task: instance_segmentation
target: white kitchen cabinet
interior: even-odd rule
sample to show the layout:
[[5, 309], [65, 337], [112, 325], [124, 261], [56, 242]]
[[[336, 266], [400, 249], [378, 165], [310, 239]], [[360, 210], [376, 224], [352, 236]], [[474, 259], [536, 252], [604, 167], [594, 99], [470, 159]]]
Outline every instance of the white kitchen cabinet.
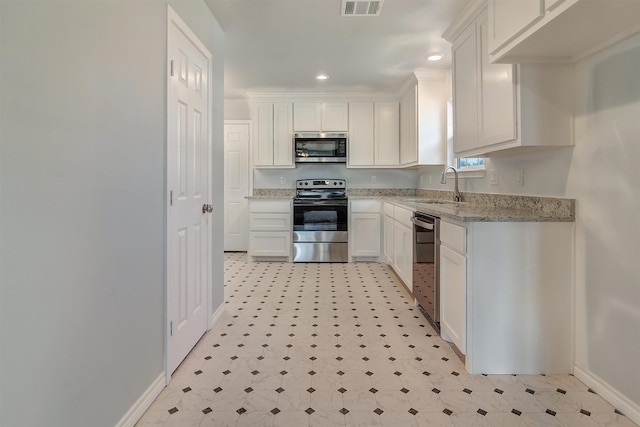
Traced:
[[291, 254], [291, 249], [292, 243], [291, 236], [292, 232], [291, 217], [291, 200], [250, 200], [249, 207], [249, 241], [248, 256], [249, 260], [254, 261], [262, 259], [267, 260], [289, 258]]
[[397, 167], [399, 164], [399, 156], [400, 148], [399, 141], [400, 137], [399, 106], [398, 102], [378, 102], [374, 104], [374, 164], [377, 166], [390, 166]]
[[453, 103], [454, 125], [453, 148], [455, 157], [485, 156], [498, 152], [522, 152], [544, 148], [572, 145], [572, 66], [564, 64], [491, 64], [487, 48], [489, 30], [486, 9], [482, 8], [468, 25], [460, 28], [454, 26], [445, 33], [445, 37], [453, 37]]
[[293, 105], [293, 122], [294, 132], [321, 131], [322, 103], [313, 103], [295, 102]]
[[572, 63], [616, 42], [638, 30], [640, 11], [640, 1], [563, 0], [488, 0], [490, 33], [488, 49], [493, 62], [514, 63]]
[[516, 37], [525, 31], [530, 28], [544, 16], [545, 4], [545, 0], [491, 0], [489, 7], [490, 17], [489, 19], [492, 29], [488, 47], [490, 52], [494, 52], [509, 42], [513, 41]]
[[541, 374], [570, 373], [572, 368], [572, 261], [573, 222], [476, 222], [464, 223], [442, 218], [440, 231], [441, 333], [443, 338], [454, 343], [465, 356], [465, 369], [472, 374]]
[[398, 206], [394, 206], [393, 243], [393, 261], [392, 266], [400, 278], [411, 293], [413, 289], [412, 285], [413, 279], [413, 230], [411, 220], [413, 212], [407, 209]]
[[384, 245], [383, 244], [384, 252], [384, 256], [386, 264], [393, 264], [394, 255], [394, 241], [393, 237], [394, 221], [394, 205], [385, 202], [383, 203], [384, 221], [384, 239], [383, 237]]
[[400, 166], [407, 167], [421, 165], [442, 165], [446, 163], [446, 89], [447, 81], [446, 72], [438, 70], [432, 70], [421, 72], [415, 72], [405, 85], [400, 102]]
[[479, 147], [478, 122], [478, 112], [479, 108], [477, 75], [479, 75], [478, 64], [476, 56], [478, 51], [477, 42], [477, 29], [475, 25], [471, 25], [461, 34], [452, 47], [452, 62], [456, 65], [452, 67], [453, 93], [453, 119], [454, 151], [461, 152], [469, 152]]
[[290, 168], [295, 166], [293, 160], [293, 145], [292, 140], [293, 128], [292, 103], [281, 103], [259, 102], [254, 105], [253, 121], [254, 126], [252, 146], [253, 144], [253, 165], [256, 167], [269, 167]]
[[348, 104], [345, 102], [338, 102], [336, 103], [323, 103], [322, 106], [321, 131], [335, 131], [346, 132], [348, 129]]
[[349, 121], [348, 160], [348, 167], [368, 166], [367, 167], [374, 165], [375, 154], [374, 139], [374, 104], [370, 102], [360, 102], [356, 103], [349, 103]]
[[351, 207], [349, 230], [350, 258], [359, 258], [363, 257], [370, 258], [378, 258], [381, 254], [381, 237], [382, 231], [381, 224], [380, 201], [363, 199], [350, 201], [350, 209]]
[[381, 102], [377, 103], [367, 102], [349, 103], [349, 122], [348, 167], [397, 167], [399, 163], [399, 104], [394, 102]]
[[327, 103], [311, 102], [295, 102], [293, 105], [293, 127], [295, 132], [347, 132], [348, 128], [348, 104], [345, 102]]
[[454, 343], [462, 354], [466, 354], [466, 311], [467, 307], [466, 296], [467, 279], [466, 266], [466, 255], [462, 250], [464, 245], [455, 243], [463, 243], [458, 235], [465, 237], [464, 227], [441, 221], [440, 236], [441, 240], [440, 253], [440, 317], [441, 335], [444, 340]]

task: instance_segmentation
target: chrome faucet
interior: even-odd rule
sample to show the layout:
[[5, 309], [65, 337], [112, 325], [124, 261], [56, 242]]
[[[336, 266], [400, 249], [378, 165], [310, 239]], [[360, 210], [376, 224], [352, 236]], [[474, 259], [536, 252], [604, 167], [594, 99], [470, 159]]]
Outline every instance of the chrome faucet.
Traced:
[[462, 198], [458, 188], [458, 174], [455, 168], [450, 166], [449, 165], [442, 173], [441, 180], [441, 184], [446, 184], [446, 173], [449, 169], [453, 170], [455, 178], [455, 184], [453, 200], [456, 202], [461, 202]]

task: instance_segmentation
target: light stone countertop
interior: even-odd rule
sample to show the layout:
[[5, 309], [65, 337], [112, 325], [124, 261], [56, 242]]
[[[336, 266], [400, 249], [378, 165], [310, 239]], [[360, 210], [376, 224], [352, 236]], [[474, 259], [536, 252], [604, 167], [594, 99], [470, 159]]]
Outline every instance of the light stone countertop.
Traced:
[[[348, 189], [347, 194], [350, 200], [369, 199], [379, 199], [411, 210], [464, 222], [575, 222], [575, 199], [570, 199], [530, 196], [493, 194], [485, 193], [462, 193], [463, 201], [458, 203], [452, 201], [452, 192], [436, 190], [390, 189]], [[296, 190], [282, 189], [257, 189], [248, 199], [252, 200], [289, 199], [294, 197]], [[446, 203], [428, 203], [434, 200]]]

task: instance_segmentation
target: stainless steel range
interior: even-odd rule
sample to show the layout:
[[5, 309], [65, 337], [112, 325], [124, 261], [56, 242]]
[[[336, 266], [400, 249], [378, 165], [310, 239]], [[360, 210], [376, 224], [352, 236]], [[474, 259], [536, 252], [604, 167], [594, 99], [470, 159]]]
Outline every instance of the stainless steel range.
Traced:
[[310, 179], [308, 180], [296, 180], [296, 195], [293, 201], [294, 220], [293, 225], [293, 234], [294, 262], [348, 262], [348, 200], [346, 194], [346, 180], [334, 179]]

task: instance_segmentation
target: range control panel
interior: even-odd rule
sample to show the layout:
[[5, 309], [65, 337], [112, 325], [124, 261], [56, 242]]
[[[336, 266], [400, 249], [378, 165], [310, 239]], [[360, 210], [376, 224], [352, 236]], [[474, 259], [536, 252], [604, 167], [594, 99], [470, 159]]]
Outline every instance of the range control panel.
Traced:
[[341, 179], [309, 179], [305, 180], [296, 180], [296, 187], [300, 189], [302, 188], [309, 189], [313, 188], [315, 189], [324, 188], [322, 189], [335, 188], [342, 189], [346, 188], [346, 181]]

